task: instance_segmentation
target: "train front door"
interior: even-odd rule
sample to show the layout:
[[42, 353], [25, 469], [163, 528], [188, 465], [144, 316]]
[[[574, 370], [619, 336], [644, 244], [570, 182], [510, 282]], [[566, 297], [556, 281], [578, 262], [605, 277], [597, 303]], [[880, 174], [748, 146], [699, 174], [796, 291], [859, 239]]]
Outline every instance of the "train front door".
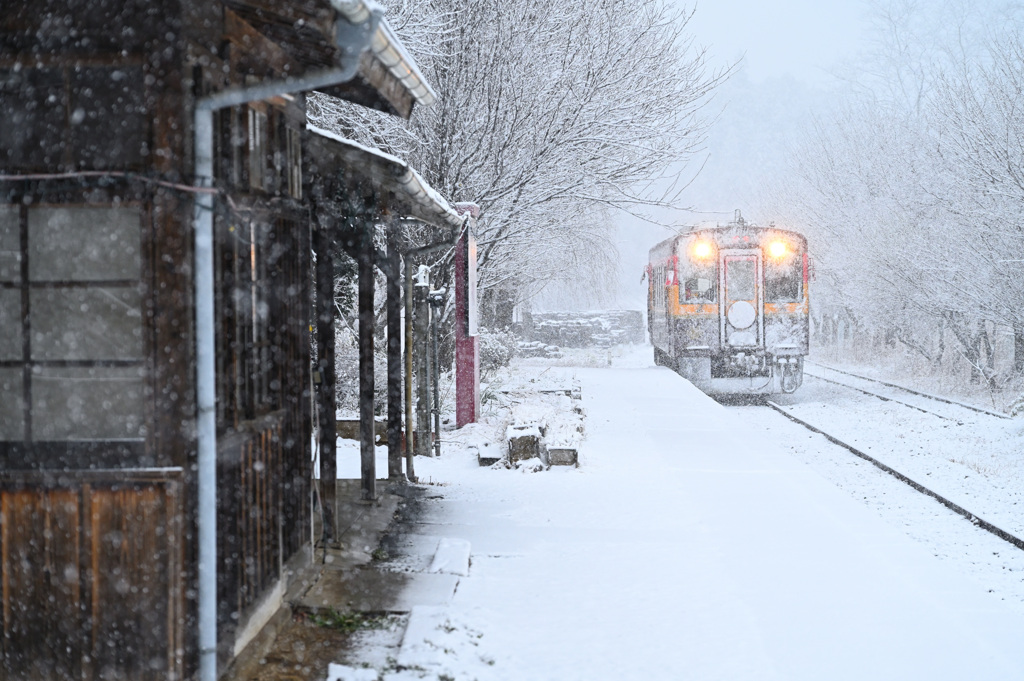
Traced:
[[720, 319], [723, 344], [735, 348], [760, 347], [763, 336], [763, 305], [761, 288], [759, 284], [762, 280], [762, 264], [759, 252], [748, 250], [723, 250], [721, 254], [721, 289], [723, 293]]

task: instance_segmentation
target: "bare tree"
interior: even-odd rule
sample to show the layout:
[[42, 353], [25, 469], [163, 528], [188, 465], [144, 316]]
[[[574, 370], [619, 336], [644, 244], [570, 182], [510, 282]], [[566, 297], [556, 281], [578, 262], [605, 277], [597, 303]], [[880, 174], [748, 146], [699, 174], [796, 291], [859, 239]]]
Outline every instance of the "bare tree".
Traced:
[[960, 2], [944, 3], [938, 15], [925, 15], [913, 0], [892, 0], [878, 4], [879, 49], [857, 81], [861, 86], [836, 116], [822, 123], [795, 161], [795, 176], [775, 188], [772, 202], [818, 239], [819, 305], [850, 315], [862, 327], [930, 359], [940, 359], [945, 351], [945, 331], [954, 339], [956, 353], [968, 362], [976, 379], [984, 375], [995, 385], [993, 325], [1013, 326], [1017, 336], [1017, 371], [1024, 370], [1024, 288], [1020, 258], [1024, 244], [1018, 209], [1024, 196], [1024, 52], [1018, 35], [997, 30], [1012, 23], [1013, 8], [987, 8], [987, 14]]
[[976, 226], [973, 242], [975, 249], [985, 257], [986, 284], [989, 292], [984, 308], [989, 316], [1011, 326], [1015, 337], [1015, 369], [1024, 373], [1024, 227], [1021, 223], [1020, 206], [1024, 204], [1024, 46], [1018, 33], [992, 44], [989, 62], [973, 72], [965, 69], [943, 77], [940, 82], [933, 120], [940, 152], [948, 167], [954, 170], [956, 181], [949, 194], [951, 210]]
[[389, 7], [389, 17], [440, 95], [437, 104], [417, 114], [407, 125], [322, 97], [311, 102], [311, 116], [318, 124], [387, 149], [409, 160], [443, 195], [481, 205], [480, 278], [481, 287], [514, 287], [519, 296], [532, 294], [554, 279], [567, 278], [596, 287], [614, 264], [614, 247], [609, 235], [609, 209], [642, 213], [646, 208], [671, 203], [688, 172], [686, 163], [701, 147], [705, 124], [700, 113], [723, 74], [706, 72], [704, 51], [695, 48], [686, 29], [691, 15], [660, 0], [576, 0], [559, 4], [533, 0], [481, 2], [473, 0], [406, 0]]

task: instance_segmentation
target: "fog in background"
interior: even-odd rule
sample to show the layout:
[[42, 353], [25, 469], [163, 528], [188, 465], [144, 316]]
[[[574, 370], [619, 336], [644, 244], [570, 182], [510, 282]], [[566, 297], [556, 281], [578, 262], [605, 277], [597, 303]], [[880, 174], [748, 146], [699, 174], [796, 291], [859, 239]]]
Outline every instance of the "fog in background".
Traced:
[[599, 307], [646, 308], [646, 285], [640, 282], [650, 247], [680, 228], [700, 223], [728, 222], [739, 208], [746, 219], [766, 223], [775, 218], [757, 213], [758, 196], [766, 180], [786, 171], [787, 152], [848, 86], [840, 74], [848, 72], [859, 54], [867, 50], [869, 2], [858, 0], [846, 2], [816, 2], [812, 0], [787, 0], [765, 4], [756, 0], [716, 0], [698, 3], [690, 23], [695, 45], [707, 49], [709, 71], [736, 65], [733, 75], [723, 84], [706, 112], [712, 123], [708, 131], [704, 167], [682, 191], [676, 204], [690, 210], [660, 211], [651, 217], [664, 224], [652, 224], [622, 213], [612, 216], [617, 225], [617, 245], [620, 255], [620, 272], [608, 274], [619, 283], [608, 295], [588, 299], [583, 291], [550, 291], [534, 303], [537, 308], [563, 309]]

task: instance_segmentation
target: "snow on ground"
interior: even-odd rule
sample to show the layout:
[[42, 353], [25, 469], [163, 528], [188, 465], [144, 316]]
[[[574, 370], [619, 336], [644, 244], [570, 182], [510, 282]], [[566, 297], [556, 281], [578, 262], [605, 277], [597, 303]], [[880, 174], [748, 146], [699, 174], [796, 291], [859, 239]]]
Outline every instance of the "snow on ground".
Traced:
[[[366, 663], [389, 681], [412, 679], [1020, 679], [1024, 678], [1024, 614], [984, 583], [965, 576], [957, 555], [941, 561], [927, 539], [964, 520], [911, 507], [900, 500], [919, 495], [908, 488], [875, 486], [869, 500], [860, 488], [835, 477], [842, 468], [832, 445], [806, 431], [786, 430], [753, 409], [721, 407], [667, 369], [651, 367], [649, 348], [631, 352], [598, 352], [560, 359], [560, 365], [578, 361], [584, 368], [523, 361], [505, 384], [581, 385], [587, 421], [579, 468], [555, 468], [538, 472], [478, 466], [472, 447], [503, 433], [501, 410], [490, 404], [489, 421], [448, 435], [441, 459], [416, 458], [417, 472], [442, 495], [409, 530], [429, 541], [444, 537], [471, 542], [471, 567], [447, 609], [411, 615], [409, 627], [420, 632], [402, 662], [381, 653], [379, 634], [367, 633], [361, 650], [332, 672], [340, 680]], [[878, 498], [891, 495], [926, 536], [879, 516], [890, 511]], [[873, 412], [848, 417], [864, 431], [879, 430]], [[1014, 547], [1000, 542], [994, 552], [1014, 553]]]
[[812, 349], [810, 359], [825, 366], [891, 382], [927, 393], [945, 396], [986, 409], [1002, 413], [1021, 394], [1024, 384], [1021, 378], [1000, 374], [999, 386], [994, 389], [986, 380], [974, 384], [970, 383], [967, 376], [938, 371], [929, 363], [900, 351], [888, 352], [872, 346], [869, 353], [853, 351], [849, 348], [837, 349]]
[[[916, 492], [884, 471], [838, 447], [830, 446], [821, 435], [812, 433], [770, 411], [756, 407], [738, 407], [745, 422], [788, 449], [794, 456], [871, 509], [886, 523], [908, 535], [936, 557], [975, 581], [989, 593], [1024, 616], [1024, 552], [972, 524], [931, 498]], [[883, 452], [874, 452], [877, 457], [889, 459]]]
[[1024, 419], [1005, 419], [963, 410], [957, 421], [936, 417], [808, 377], [804, 386], [792, 396], [781, 397], [776, 401], [788, 406], [795, 415], [852, 445], [1008, 532], [1024, 539]]

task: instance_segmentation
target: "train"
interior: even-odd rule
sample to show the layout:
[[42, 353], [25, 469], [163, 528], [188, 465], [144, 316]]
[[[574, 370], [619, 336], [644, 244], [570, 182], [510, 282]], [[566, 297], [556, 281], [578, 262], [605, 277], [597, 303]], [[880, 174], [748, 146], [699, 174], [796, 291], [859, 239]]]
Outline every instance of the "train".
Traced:
[[765, 395], [794, 392], [802, 384], [804, 359], [809, 350], [809, 295], [807, 239], [801, 234], [773, 226], [761, 227], [748, 222], [737, 212], [733, 221], [724, 226], [696, 227], [651, 247], [646, 273], [648, 284], [648, 329], [656, 364], [671, 368], [705, 392], [714, 395]]

